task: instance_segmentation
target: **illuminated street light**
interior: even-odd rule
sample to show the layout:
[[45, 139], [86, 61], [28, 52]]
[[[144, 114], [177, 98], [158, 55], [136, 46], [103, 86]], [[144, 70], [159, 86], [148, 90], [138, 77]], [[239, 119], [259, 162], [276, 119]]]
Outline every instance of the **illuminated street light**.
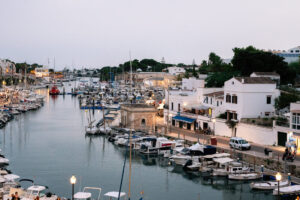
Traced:
[[74, 187], [76, 183], [76, 178], [73, 174], [71, 178], [70, 177], [70, 182], [72, 186], [72, 200], [74, 200]]
[[280, 182], [282, 178], [282, 175], [278, 172], [276, 175], [276, 181], [278, 181], [278, 199], [280, 199], [280, 195], [279, 197], [280, 193]]

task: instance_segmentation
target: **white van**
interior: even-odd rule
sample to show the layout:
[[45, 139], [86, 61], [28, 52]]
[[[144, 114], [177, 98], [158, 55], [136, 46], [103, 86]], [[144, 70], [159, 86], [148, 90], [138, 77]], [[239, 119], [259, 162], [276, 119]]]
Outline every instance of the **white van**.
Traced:
[[229, 145], [232, 149], [233, 148], [241, 150], [249, 150], [251, 149], [251, 145], [245, 140], [243, 138], [233, 137], [230, 140]]

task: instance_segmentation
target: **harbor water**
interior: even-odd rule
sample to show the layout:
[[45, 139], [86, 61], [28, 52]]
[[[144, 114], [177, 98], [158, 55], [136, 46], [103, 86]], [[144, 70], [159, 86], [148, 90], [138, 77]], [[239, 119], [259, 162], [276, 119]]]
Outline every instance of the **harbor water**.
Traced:
[[[17, 116], [0, 131], [0, 145], [3, 153], [10, 161], [9, 169], [23, 178], [33, 179], [35, 183], [48, 186], [51, 192], [67, 198], [71, 198], [71, 186], [68, 179], [74, 174], [77, 178], [75, 192], [86, 186], [102, 188], [102, 195], [109, 191], [118, 190], [120, 182], [125, 152], [125, 148], [116, 146], [109, 142], [104, 136], [94, 137], [85, 137], [84, 128], [87, 123], [88, 112], [79, 109], [79, 102], [77, 98], [70, 95], [53, 97], [47, 95], [47, 90], [40, 90], [42, 94], [46, 95], [45, 104], [42, 108], [36, 111], [31, 111]], [[231, 200], [235, 199], [262, 200], [275, 199], [270, 192], [250, 191], [249, 182], [229, 181], [224, 178], [206, 178], [197, 174], [184, 172], [181, 168], [170, 165], [167, 159], [154, 157], [142, 157], [138, 154], [134, 154], [132, 165], [132, 199], [138, 199], [143, 196], [147, 200], [181, 200], [218, 199]], [[127, 161], [122, 191], [128, 193], [128, 159]], [[90, 114], [98, 121], [102, 116], [102, 112], [97, 110]]]

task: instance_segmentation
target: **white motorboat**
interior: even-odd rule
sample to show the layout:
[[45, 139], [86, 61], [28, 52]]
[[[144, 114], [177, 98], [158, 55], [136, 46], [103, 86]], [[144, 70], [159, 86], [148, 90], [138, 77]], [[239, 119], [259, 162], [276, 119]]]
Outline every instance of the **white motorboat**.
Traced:
[[191, 156], [187, 155], [174, 155], [169, 158], [173, 161], [174, 161], [175, 164], [178, 165], [184, 166], [187, 162], [187, 161], [191, 159]]
[[[74, 199], [83, 200], [88, 200], [92, 199], [96, 200], [100, 200], [101, 193], [102, 189], [97, 187], [84, 187], [83, 191], [82, 192], [78, 192], [74, 194]], [[94, 198], [92, 198], [92, 194], [93, 193], [87, 192], [91, 190], [95, 190], [99, 192], [98, 195], [96, 199]]]
[[[292, 186], [281, 187], [279, 191], [280, 195], [285, 194], [300, 194], [300, 185], [290, 185]], [[275, 188], [273, 191], [273, 195], [278, 195], [278, 188]]]
[[108, 126], [104, 127], [103, 126], [99, 128], [100, 133], [105, 134], [107, 135], [111, 133], [112, 129], [109, 127]]
[[85, 130], [87, 135], [95, 135], [99, 133], [99, 129], [96, 127], [94, 126], [90, 126], [85, 128], [87, 129]]
[[5, 158], [0, 157], [0, 165], [3, 164], [1, 165], [5, 164], [3, 165], [9, 164], [9, 160]]
[[[278, 188], [278, 181], [264, 181], [262, 182], [254, 182], [250, 183], [250, 187], [253, 189], [262, 190], [270, 190]], [[284, 181], [280, 181], [279, 186], [280, 187], [285, 187], [290, 185], [290, 182], [287, 180], [282, 180]]]
[[263, 177], [263, 174], [261, 173], [251, 172], [249, 173], [244, 173], [230, 174], [228, 175], [228, 179], [233, 180], [254, 180], [259, 179]]
[[221, 161], [228, 161], [228, 159], [230, 159], [230, 161], [234, 161], [233, 160], [229, 158], [230, 154], [226, 153], [215, 153], [217, 154], [213, 154], [204, 156], [193, 156], [190, 161], [189, 161], [184, 165], [190, 170], [199, 170], [200, 168], [201, 167], [205, 165], [212, 165], [212, 166], [216, 163], [215, 159]]

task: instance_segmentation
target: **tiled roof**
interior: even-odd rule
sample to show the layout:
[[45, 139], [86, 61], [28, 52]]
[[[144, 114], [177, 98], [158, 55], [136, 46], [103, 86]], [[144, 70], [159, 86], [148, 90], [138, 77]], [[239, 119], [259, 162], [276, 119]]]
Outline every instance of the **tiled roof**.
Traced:
[[275, 72], [252, 72], [255, 73], [256, 75], [260, 75], [271, 76], [281, 76]]
[[219, 92], [215, 92], [204, 94], [204, 96], [208, 96], [211, 97], [216, 96], [216, 97], [220, 96], [224, 96], [224, 91], [217, 91]]
[[273, 81], [268, 77], [235, 77], [236, 81], [237, 80], [243, 84], [277, 84]]

